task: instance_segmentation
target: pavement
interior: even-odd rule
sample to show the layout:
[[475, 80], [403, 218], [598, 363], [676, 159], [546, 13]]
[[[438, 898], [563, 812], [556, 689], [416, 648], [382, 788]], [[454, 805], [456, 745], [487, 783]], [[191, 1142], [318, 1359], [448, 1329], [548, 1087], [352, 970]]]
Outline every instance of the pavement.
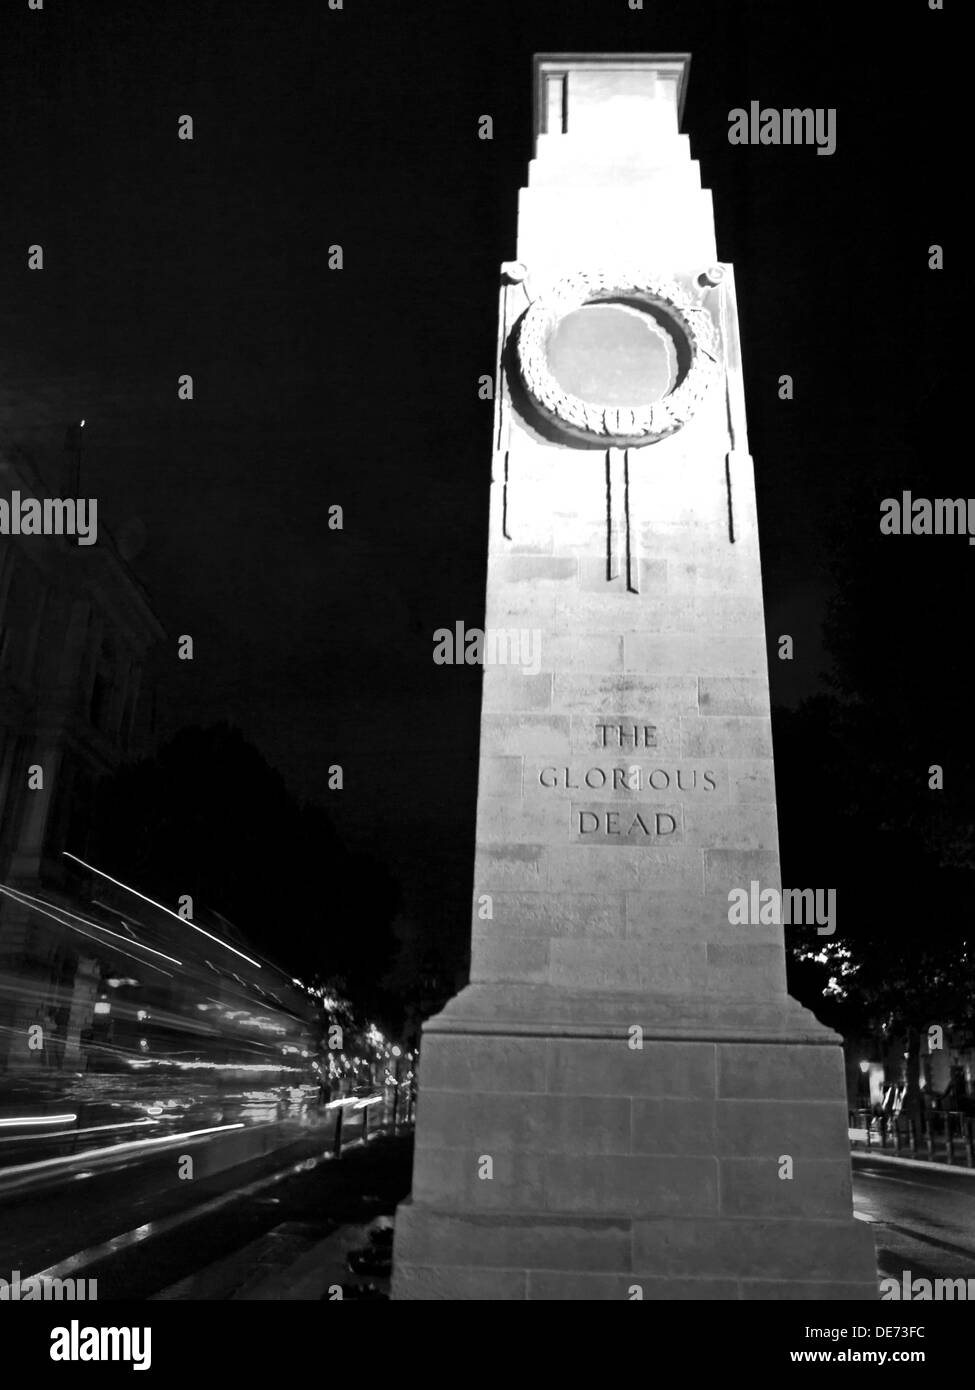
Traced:
[[[337, 1159], [325, 1126], [307, 1131], [290, 1147], [190, 1183], [176, 1182], [159, 1158], [108, 1174], [75, 1174], [75, 1180], [45, 1194], [43, 1200], [0, 1199], [0, 1268], [59, 1277], [97, 1278], [99, 1300], [218, 1301], [315, 1301], [389, 1296], [385, 1268], [358, 1277], [349, 1270], [349, 1253], [368, 1248], [374, 1233], [390, 1226], [397, 1205], [407, 1196], [411, 1182], [412, 1132], [376, 1132], [352, 1141]], [[855, 1214], [873, 1228], [881, 1277], [975, 1278], [975, 1185], [972, 1170], [883, 1155], [853, 1153]]]
[[943, 1138], [929, 1152], [926, 1143], [920, 1143], [912, 1150], [906, 1137], [902, 1133], [899, 1147], [879, 1143], [880, 1137], [877, 1131], [870, 1131], [862, 1127], [851, 1127], [849, 1131], [852, 1154], [884, 1158], [942, 1169], [975, 1172], [975, 1165], [969, 1165], [967, 1146], [957, 1134], [953, 1135], [950, 1163]]
[[853, 1149], [851, 1154], [855, 1158], [861, 1158], [876, 1163], [947, 1173], [975, 1178], [975, 1168], [959, 1163], [948, 1164], [945, 1160], [933, 1160], [919, 1159], [873, 1151]]
[[[363, 1167], [356, 1170], [356, 1180], [376, 1188], [381, 1178], [388, 1185], [385, 1203], [364, 1204], [374, 1213], [369, 1219], [339, 1221], [326, 1233], [303, 1221], [283, 1222], [257, 1240], [155, 1296], [160, 1299], [222, 1299], [256, 1301], [316, 1301], [349, 1297], [357, 1285], [372, 1284], [375, 1296], [388, 1296], [389, 1279], [351, 1275], [347, 1262], [350, 1252], [368, 1247], [373, 1232], [390, 1224], [395, 1205], [392, 1192], [405, 1196], [409, 1186], [409, 1152], [401, 1140], [374, 1144], [361, 1158], [373, 1164], [369, 1180]], [[878, 1277], [901, 1277], [906, 1270], [915, 1278], [975, 1278], [975, 1187], [972, 1170], [862, 1153], [853, 1159], [855, 1208], [858, 1218], [870, 1224], [877, 1245]]]
[[336, 1300], [370, 1291], [373, 1297], [388, 1296], [389, 1278], [379, 1273], [361, 1277], [349, 1271], [348, 1256], [355, 1251], [370, 1248], [374, 1236], [392, 1229], [395, 1206], [408, 1193], [412, 1168], [412, 1142], [409, 1136], [376, 1136], [363, 1151], [350, 1150], [332, 1172], [333, 1177], [346, 1179], [343, 1193], [332, 1187], [329, 1217], [326, 1222], [284, 1221], [255, 1239], [150, 1296], [153, 1301], [307, 1301]]
[[[870, 1224], [877, 1248], [878, 1276], [900, 1279], [907, 1270], [913, 1278], [975, 1278], [975, 1186], [971, 1170], [946, 1168], [944, 1164], [861, 1154], [853, 1159], [855, 1208], [858, 1218]], [[159, 1299], [221, 1299], [255, 1301], [318, 1301], [348, 1297], [355, 1288], [371, 1283], [374, 1297], [389, 1296], [389, 1278], [354, 1276], [347, 1263], [350, 1252], [368, 1247], [373, 1231], [390, 1226], [395, 1202], [373, 1203], [371, 1219], [338, 1221], [327, 1233], [304, 1221], [283, 1222], [251, 1243], [155, 1295]], [[381, 1174], [390, 1190], [405, 1196], [409, 1183], [409, 1155], [398, 1139], [399, 1149], [377, 1143], [361, 1156], [373, 1165], [366, 1187], [376, 1187]], [[363, 1181], [366, 1170], [359, 1168], [356, 1180]]]
[[313, 1227], [303, 1223], [283, 1223], [253, 1243], [153, 1296], [152, 1301], [210, 1301], [335, 1301], [346, 1298], [350, 1289], [362, 1289], [369, 1285], [388, 1298], [389, 1280], [385, 1277], [359, 1277], [351, 1273], [347, 1262], [350, 1253], [369, 1247], [372, 1233], [392, 1224], [390, 1216], [363, 1223], [344, 1224], [323, 1239]]
[[[28, 1276], [97, 1280], [98, 1300], [307, 1300], [338, 1296], [339, 1288], [377, 1280], [356, 1280], [345, 1264], [350, 1250], [368, 1246], [371, 1230], [390, 1224], [397, 1205], [409, 1194], [412, 1170], [412, 1133], [373, 1130], [366, 1139], [351, 1139], [339, 1159], [314, 1133], [290, 1148], [192, 1183], [161, 1185], [157, 1171], [149, 1167], [79, 1183], [47, 1195], [44, 1202], [0, 1203], [0, 1265]], [[114, 1183], [116, 1202], [111, 1201], [111, 1186], [96, 1194], [92, 1184]], [[55, 1242], [56, 1258], [45, 1256]], [[82, 1232], [96, 1238], [78, 1240]]]

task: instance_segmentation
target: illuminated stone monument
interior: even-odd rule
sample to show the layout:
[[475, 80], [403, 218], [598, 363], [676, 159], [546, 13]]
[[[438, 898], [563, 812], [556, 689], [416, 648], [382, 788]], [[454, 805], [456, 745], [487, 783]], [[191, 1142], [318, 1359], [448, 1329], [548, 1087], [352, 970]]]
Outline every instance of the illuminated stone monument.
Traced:
[[729, 893], [780, 886], [768, 684], [753, 471], [746, 438], [734, 276], [717, 258], [711, 203], [678, 125], [689, 59], [632, 55], [535, 59], [537, 152], [520, 203], [517, 257], [502, 272], [474, 896], [471, 982], [423, 1031], [413, 1192], [396, 1217], [394, 1299], [809, 1299], [877, 1297], [872, 1236], [853, 1218], [841, 1041], [786, 994], [782, 927], [730, 924]]

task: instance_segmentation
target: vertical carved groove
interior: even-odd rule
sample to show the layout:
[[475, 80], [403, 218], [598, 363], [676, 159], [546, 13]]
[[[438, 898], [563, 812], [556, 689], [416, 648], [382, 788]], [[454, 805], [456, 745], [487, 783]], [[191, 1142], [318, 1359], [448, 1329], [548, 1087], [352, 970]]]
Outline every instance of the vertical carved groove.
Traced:
[[499, 344], [497, 353], [495, 381], [497, 433], [495, 444], [496, 451], [501, 449], [504, 436], [504, 379], [503, 359], [507, 338], [507, 287], [502, 283], [500, 292], [499, 313], [500, 325]]
[[609, 582], [614, 578], [613, 569], [613, 524], [611, 450], [607, 449], [605, 456], [606, 499], [606, 578]]
[[733, 455], [729, 452], [726, 456], [725, 463], [729, 540], [733, 544], [735, 539], [733, 505], [733, 497], [730, 459]]
[[625, 536], [626, 584], [628, 592], [639, 593], [639, 586], [638, 561], [632, 539], [632, 526], [630, 498], [629, 450], [627, 447], [623, 453], [624, 476], [624, 514]]
[[504, 539], [508, 540], [512, 539], [508, 527], [508, 493], [509, 471], [509, 451], [506, 450], [504, 456], [504, 479], [502, 493], [502, 534]]

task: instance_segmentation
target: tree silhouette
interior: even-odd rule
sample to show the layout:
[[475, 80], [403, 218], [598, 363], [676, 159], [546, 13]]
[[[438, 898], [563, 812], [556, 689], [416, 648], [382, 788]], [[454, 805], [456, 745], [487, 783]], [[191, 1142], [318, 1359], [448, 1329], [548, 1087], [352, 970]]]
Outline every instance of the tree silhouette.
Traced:
[[256, 948], [303, 979], [335, 979], [359, 1007], [374, 1008], [383, 1000], [380, 982], [394, 946], [391, 923], [400, 899], [398, 886], [381, 863], [346, 850], [324, 809], [299, 803], [289, 794], [284, 782], [236, 727], [223, 723], [207, 728], [184, 728], [153, 757], [122, 769], [100, 787], [91, 853], [97, 866], [150, 896], [174, 907], [181, 895], [190, 894], [195, 905], [218, 911], [235, 924]]
[[837, 887], [837, 931], [832, 939], [792, 928], [789, 988], [826, 1021], [848, 1033], [878, 1029], [907, 1041], [909, 1104], [916, 1104], [920, 1038], [930, 1023], [970, 1031], [975, 1023], [975, 956], [971, 916], [975, 893], [975, 751], [971, 734], [969, 685], [961, 668], [971, 620], [966, 607], [975, 556], [963, 536], [881, 535], [880, 502], [908, 490], [916, 497], [967, 497], [971, 479], [931, 422], [944, 419], [946, 387], [925, 400], [913, 449], [859, 464], [838, 512], [832, 598], [823, 635], [834, 662], [829, 694], [804, 701], [796, 712], [775, 712], [775, 742], [784, 878], [789, 885]]

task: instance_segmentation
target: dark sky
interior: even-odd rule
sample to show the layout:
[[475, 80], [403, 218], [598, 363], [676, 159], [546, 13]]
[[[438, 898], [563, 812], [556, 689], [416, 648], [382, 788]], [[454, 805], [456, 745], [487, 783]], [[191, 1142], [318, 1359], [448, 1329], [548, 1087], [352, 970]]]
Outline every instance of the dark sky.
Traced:
[[[631, 12], [625, 0], [350, 0], [336, 13], [325, 2], [49, 0], [40, 13], [18, 0], [3, 20], [0, 431], [50, 465], [59, 460], [65, 423], [86, 417], [85, 486], [114, 530], [138, 517], [149, 537], [135, 564], [171, 637], [157, 676], [161, 727], [232, 717], [301, 797], [322, 800], [349, 841], [379, 849], [404, 879], [409, 909], [432, 929], [466, 933], [473, 850], [479, 671], [432, 664], [433, 629], [482, 623], [492, 406], [477, 399], [477, 376], [494, 368], [498, 264], [514, 254], [517, 196], [531, 153], [531, 54], [536, 51], [691, 51], [693, 58], [684, 124], [714, 198], [720, 256], [737, 264], [751, 442], [756, 464], [770, 632], [796, 636], [797, 661], [773, 664], [773, 699], [786, 704], [818, 689], [826, 658], [818, 642], [839, 507], [859, 505], [876, 517], [876, 477], [907, 486], [909, 439], [939, 382], [939, 334], [950, 291], [931, 282], [926, 247], [942, 238], [949, 209], [949, 98], [955, 17], [914, 3], [669, 0]], [[837, 152], [729, 145], [727, 112], [756, 98], [764, 105], [837, 108]], [[194, 663], [175, 660], [178, 633], [195, 636]], [[44, 273], [26, 271], [28, 244], [44, 245]], [[346, 790], [326, 791], [331, 762], [345, 766]], [[177, 376], [193, 374], [195, 401], [177, 401]], [[779, 374], [795, 376], [796, 400], [778, 401]], [[342, 504], [346, 530], [328, 531], [327, 507]], [[326, 270], [329, 244], [344, 246], [342, 273]], [[477, 140], [478, 116], [494, 116], [494, 142]], [[176, 139], [179, 115], [194, 117], [193, 143]]]

